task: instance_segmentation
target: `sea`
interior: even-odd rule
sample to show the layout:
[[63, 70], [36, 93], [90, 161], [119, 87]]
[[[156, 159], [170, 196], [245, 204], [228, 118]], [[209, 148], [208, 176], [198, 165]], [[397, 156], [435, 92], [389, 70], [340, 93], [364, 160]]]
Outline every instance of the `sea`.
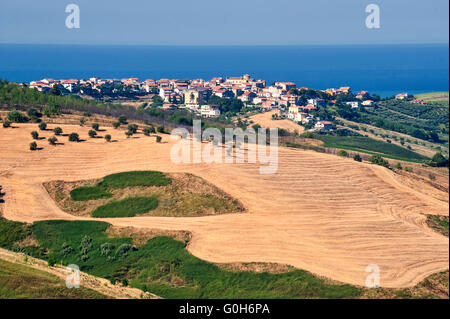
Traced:
[[125, 46], [103, 45], [58, 45], [0, 44], [0, 79], [23, 83], [45, 78], [62, 79], [76, 78], [85, 79], [92, 77], [111, 78], [122, 78], [137, 77], [141, 80], [166, 78], [173, 79], [189, 79], [238, 76], [249, 73], [253, 78], [266, 80], [268, 85], [276, 81], [287, 81], [296, 83], [298, 87], [321, 89], [345, 86], [350, 86], [354, 92], [364, 90], [386, 97], [402, 92], [414, 94], [428, 92], [449, 90], [449, 44], [376, 45], [292, 46]]

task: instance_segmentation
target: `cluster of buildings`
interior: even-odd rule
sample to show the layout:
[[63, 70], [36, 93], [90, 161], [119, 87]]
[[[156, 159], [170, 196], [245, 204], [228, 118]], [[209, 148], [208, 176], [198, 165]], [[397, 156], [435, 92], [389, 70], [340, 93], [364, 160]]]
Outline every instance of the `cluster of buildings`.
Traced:
[[[266, 80], [256, 80], [247, 74], [240, 77], [215, 77], [208, 81], [201, 79], [187, 80], [171, 79], [147, 80], [141, 81], [137, 78], [115, 79], [104, 79], [95, 77], [85, 80], [72, 79], [64, 80], [45, 79], [30, 82], [29, 87], [46, 92], [56, 85], [65, 93], [80, 94], [97, 94], [102, 95], [119, 94], [124, 91], [128, 94], [143, 95], [147, 94], [158, 95], [163, 102], [162, 108], [186, 108], [205, 117], [215, 117], [221, 114], [218, 106], [208, 104], [209, 98], [213, 95], [223, 98], [236, 98], [240, 100], [246, 105], [260, 107], [265, 110], [269, 110], [273, 108], [282, 108], [284, 116], [296, 122], [308, 123], [312, 121], [313, 117], [310, 113], [320, 105], [325, 106], [327, 101], [318, 98], [305, 101], [299, 94], [293, 94], [292, 89], [297, 89], [296, 84], [291, 82], [276, 82], [271, 85], [266, 85]], [[365, 98], [368, 92], [362, 91], [356, 95], [355, 101], [345, 102], [353, 108], [357, 108], [362, 105], [370, 106], [374, 102]], [[328, 89], [323, 91], [332, 99], [338, 95], [351, 93], [350, 87], [342, 87], [338, 89]]]

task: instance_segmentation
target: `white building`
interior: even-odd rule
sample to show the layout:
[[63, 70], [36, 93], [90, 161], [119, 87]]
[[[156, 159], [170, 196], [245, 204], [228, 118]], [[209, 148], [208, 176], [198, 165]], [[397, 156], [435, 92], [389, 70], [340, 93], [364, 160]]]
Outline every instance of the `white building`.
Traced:
[[200, 112], [201, 116], [206, 117], [216, 117], [220, 115], [220, 110], [214, 105], [202, 105], [200, 108]]
[[349, 101], [351, 102], [347, 102], [344, 104], [350, 105], [352, 109], [354, 109], [359, 108], [360, 104], [360, 102], [358, 101]]

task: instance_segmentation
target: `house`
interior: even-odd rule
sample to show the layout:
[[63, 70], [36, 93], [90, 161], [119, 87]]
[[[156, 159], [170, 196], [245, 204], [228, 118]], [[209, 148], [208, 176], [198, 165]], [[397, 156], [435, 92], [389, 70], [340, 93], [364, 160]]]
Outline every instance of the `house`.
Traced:
[[251, 103], [252, 102], [254, 97], [256, 97], [256, 94], [250, 91], [247, 91], [237, 98], [239, 99], [243, 102]]
[[349, 94], [351, 92], [351, 88], [349, 87], [341, 87], [336, 91], [339, 93], [345, 94]]
[[333, 123], [329, 121], [320, 121], [315, 124], [314, 128], [318, 130], [331, 130], [333, 126]]
[[214, 91], [214, 94], [219, 97], [224, 98], [232, 98], [234, 97], [234, 93], [230, 90], [226, 89], [221, 89]]
[[306, 119], [308, 116], [308, 114], [303, 112], [299, 112], [295, 114], [294, 113], [293, 121], [297, 122], [301, 122], [303, 123]]
[[170, 102], [176, 94], [174, 93], [173, 89], [168, 87], [164, 87], [159, 90], [159, 95], [163, 100], [165, 102]]
[[346, 102], [345, 104], [350, 105], [352, 109], [356, 109], [359, 108], [360, 102], [358, 101], [348, 101], [350, 102]]
[[203, 104], [207, 102], [212, 93], [212, 90], [208, 88], [202, 87], [197, 87], [190, 89], [186, 90], [184, 94], [185, 102], [186, 106], [190, 107], [191, 106], [197, 106], [201, 104]]
[[356, 98], [360, 100], [364, 99], [364, 95], [365, 97], [368, 93], [368, 91], [361, 91], [357, 93]]
[[246, 83], [254, 82], [254, 79], [252, 79], [251, 80], [250, 75], [247, 74], [241, 77], [228, 77], [225, 81], [233, 85], [238, 85]]
[[266, 100], [268, 101], [264, 101], [261, 103], [261, 107], [267, 110], [271, 110], [275, 105], [275, 103], [271, 100]]
[[417, 99], [410, 101], [410, 103], [419, 104], [425, 104], [427, 103], [423, 100]]
[[307, 101], [308, 105], [319, 106], [317, 105], [324, 106], [325, 106], [325, 101], [322, 99], [315, 98], [313, 99], [308, 99]]
[[407, 93], [399, 93], [401, 94], [397, 94], [395, 97], [395, 99], [400, 100], [404, 100], [402, 99], [408, 98], [409, 94]]
[[206, 117], [215, 117], [220, 115], [220, 110], [219, 110], [217, 105], [202, 105], [200, 108], [200, 112], [201, 116]]
[[297, 113], [299, 112], [299, 108], [301, 107], [297, 106], [290, 106], [288, 110], [288, 113]]
[[296, 84], [292, 82], [275, 82], [275, 86], [279, 87], [286, 91], [289, 91], [290, 89], [294, 89], [296, 88]]
[[374, 102], [373, 100], [366, 100], [362, 102], [362, 105], [365, 106], [373, 106]]
[[315, 106], [311, 105], [305, 105], [307, 106], [302, 106], [301, 109], [308, 112], [311, 111], [313, 111], [317, 109]]

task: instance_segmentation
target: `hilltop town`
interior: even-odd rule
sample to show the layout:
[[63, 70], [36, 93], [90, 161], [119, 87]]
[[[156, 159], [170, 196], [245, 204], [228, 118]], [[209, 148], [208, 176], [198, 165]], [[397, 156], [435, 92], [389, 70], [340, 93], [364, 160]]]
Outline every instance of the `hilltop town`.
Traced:
[[[94, 77], [86, 80], [70, 79], [63, 80], [45, 79], [30, 82], [29, 87], [46, 93], [56, 86], [63, 94], [75, 94], [97, 98], [135, 98], [144, 97], [152, 103], [142, 103], [141, 107], [154, 106], [164, 109], [187, 109], [203, 117], [215, 118], [225, 111], [218, 105], [209, 102], [224, 99], [235, 99], [240, 101], [239, 109], [244, 106], [258, 108], [265, 112], [274, 109], [281, 109], [280, 117], [285, 118], [297, 123], [321, 130], [328, 130], [332, 128], [332, 122], [314, 115], [319, 105], [324, 107], [336, 104], [338, 100], [352, 109], [357, 109], [361, 106], [371, 107], [381, 98], [375, 94], [371, 96], [368, 91], [362, 91], [352, 94], [350, 87], [331, 88], [324, 90], [315, 90], [304, 87], [298, 87], [294, 82], [275, 82], [268, 86], [265, 80], [256, 80], [247, 74], [240, 77], [215, 77], [208, 81], [202, 79], [186, 80], [173, 79], [147, 80], [141, 81], [137, 78], [115, 79], [105, 79]], [[396, 96], [397, 99], [404, 99], [409, 97], [407, 93], [401, 93]], [[413, 100], [417, 103], [424, 103], [420, 100]]]

